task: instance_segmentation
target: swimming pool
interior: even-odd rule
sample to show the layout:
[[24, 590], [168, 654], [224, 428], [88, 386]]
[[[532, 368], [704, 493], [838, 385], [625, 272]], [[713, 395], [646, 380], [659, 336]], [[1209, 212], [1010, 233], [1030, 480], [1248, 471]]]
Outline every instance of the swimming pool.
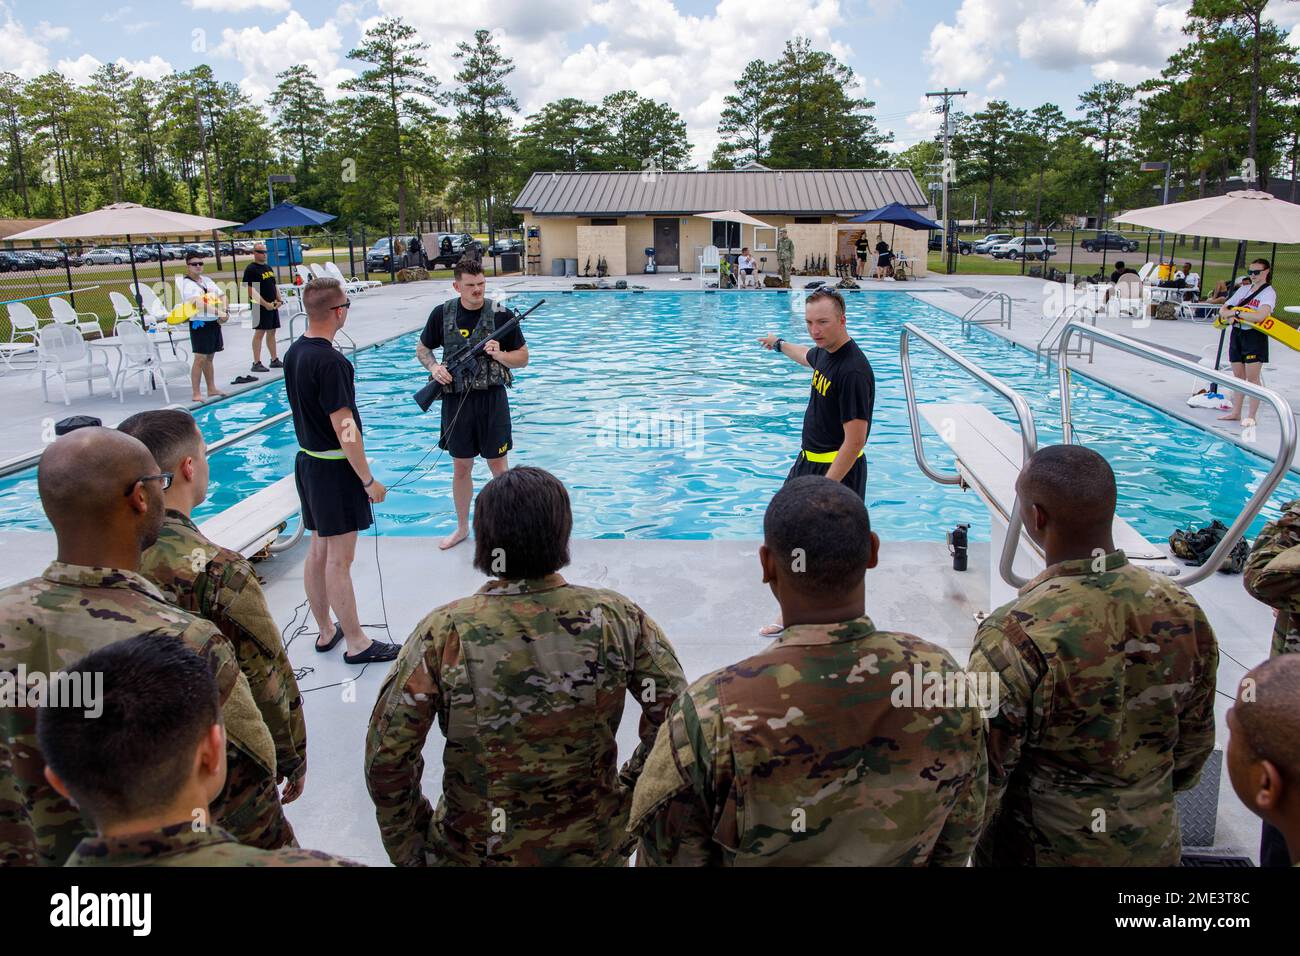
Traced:
[[[548, 302], [524, 323], [532, 360], [511, 390], [515, 448], [510, 462], [548, 468], [566, 482], [573, 500], [576, 536], [591, 538], [758, 538], [765, 505], [781, 483], [796, 454], [808, 388], [808, 370], [757, 345], [756, 339], [769, 331], [806, 343], [799, 293], [677, 292], [515, 295], [510, 305], [522, 309], [544, 296]], [[1022, 392], [1035, 410], [1040, 445], [1061, 440], [1056, 371], [1035, 364], [1032, 354], [979, 327], [964, 336], [957, 318], [904, 292], [848, 294], [850, 331], [873, 363], [877, 380], [875, 419], [868, 445], [868, 499], [874, 527], [887, 539], [936, 541], [959, 522], [972, 524], [972, 538], [988, 539], [988, 517], [976, 494], [932, 483], [919, 472], [912, 452], [897, 352], [902, 323], [914, 322]], [[1121, 513], [1150, 539], [1165, 539], [1175, 526], [1233, 518], [1267, 471], [1265, 460], [1076, 374], [1072, 408], [1078, 440], [1106, 455], [1118, 475]], [[422, 416], [409, 397], [427, 378], [415, 359], [415, 331], [357, 354], [358, 396], [368, 454], [385, 484], [405, 480], [376, 511], [381, 534], [431, 535], [447, 533], [454, 521], [450, 492], [451, 461], [435, 452], [411, 473], [437, 439], [437, 408]], [[297, 445], [290, 421], [214, 453], [209, 498], [196, 514], [201, 521], [291, 472]], [[977, 401], [1014, 425], [1008, 403], [922, 344], [912, 352], [919, 401]], [[288, 408], [279, 382], [197, 410], [196, 417], [208, 442], [232, 434]], [[36, 502], [34, 469], [0, 479], [0, 530], [49, 530]], [[1264, 516], [1276, 516], [1278, 505], [1300, 495], [1300, 480], [1287, 478]], [[930, 460], [947, 469], [952, 456], [933, 433], [925, 441]], [[487, 470], [480, 464], [475, 473], [480, 487]]]

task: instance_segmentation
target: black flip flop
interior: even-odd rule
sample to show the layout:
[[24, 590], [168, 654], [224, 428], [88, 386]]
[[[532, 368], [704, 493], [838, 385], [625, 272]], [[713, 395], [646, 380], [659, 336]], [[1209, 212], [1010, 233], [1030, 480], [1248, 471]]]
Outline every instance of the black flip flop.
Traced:
[[343, 638], [344, 636], [340, 623], [335, 622], [335, 628], [334, 635], [327, 645], [322, 646], [314, 642], [315, 651], [322, 653], [326, 653], [334, 649]]
[[400, 648], [394, 644], [372, 640], [371, 644], [363, 651], [354, 655], [344, 653], [344, 661], [349, 664], [359, 665], [374, 662], [384, 662], [394, 660], [398, 655]]

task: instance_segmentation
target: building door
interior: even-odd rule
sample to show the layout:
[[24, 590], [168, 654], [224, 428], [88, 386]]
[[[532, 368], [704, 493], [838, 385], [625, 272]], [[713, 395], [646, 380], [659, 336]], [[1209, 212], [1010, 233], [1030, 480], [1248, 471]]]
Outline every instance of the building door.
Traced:
[[654, 222], [654, 237], [655, 257], [657, 266], [661, 268], [667, 266], [676, 268], [680, 265], [679, 250], [679, 220], [675, 218], [656, 218]]

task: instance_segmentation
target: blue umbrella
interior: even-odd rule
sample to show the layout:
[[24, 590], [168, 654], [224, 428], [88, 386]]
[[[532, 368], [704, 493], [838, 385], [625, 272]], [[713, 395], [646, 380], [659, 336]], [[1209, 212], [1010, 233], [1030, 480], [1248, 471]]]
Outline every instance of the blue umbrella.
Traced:
[[320, 225], [336, 219], [335, 215], [317, 211], [285, 201], [280, 203], [267, 212], [240, 226], [235, 227], [235, 231], [256, 231], [279, 230]]
[[942, 228], [939, 224], [930, 220], [916, 212], [912, 209], [897, 202], [893, 202], [883, 207], [849, 219], [848, 223], [886, 223], [916, 230], [922, 229], [935, 230]]

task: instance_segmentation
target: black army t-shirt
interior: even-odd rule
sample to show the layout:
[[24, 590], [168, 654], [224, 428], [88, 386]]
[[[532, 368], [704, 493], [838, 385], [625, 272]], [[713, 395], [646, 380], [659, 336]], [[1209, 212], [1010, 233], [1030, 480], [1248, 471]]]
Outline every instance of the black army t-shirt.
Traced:
[[803, 450], [818, 453], [836, 451], [844, 442], [844, 421], [866, 420], [869, 435], [874, 406], [874, 374], [869, 361], [854, 341], [849, 339], [833, 353], [819, 347], [810, 348], [806, 357], [813, 370], [810, 398], [804, 419], [802, 439]]
[[[432, 310], [420, 338], [421, 343], [431, 351], [444, 346], [443, 338], [444, 316], [443, 304], [439, 304]], [[463, 337], [467, 339], [481, 318], [482, 308], [472, 311], [465, 309], [462, 303], [458, 310], [457, 325]], [[520, 327], [516, 326], [513, 330], [497, 340], [503, 352], [515, 351], [526, 344]], [[499, 328], [514, 317], [515, 313], [507, 309], [496, 312], [494, 328]]]
[[303, 335], [292, 344], [284, 356], [284, 380], [299, 446], [310, 451], [321, 452], [339, 449], [339, 440], [330, 418], [331, 413], [345, 407], [349, 408], [359, 433], [361, 429], [361, 419], [356, 405], [353, 365], [327, 339]]
[[259, 294], [264, 301], [274, 303], [277, 297], [277, 286], [275, 272], [269, 265], [254, 262], [247, 265], [243, 273], [243, 282], [245, 286], [259, 284]]

